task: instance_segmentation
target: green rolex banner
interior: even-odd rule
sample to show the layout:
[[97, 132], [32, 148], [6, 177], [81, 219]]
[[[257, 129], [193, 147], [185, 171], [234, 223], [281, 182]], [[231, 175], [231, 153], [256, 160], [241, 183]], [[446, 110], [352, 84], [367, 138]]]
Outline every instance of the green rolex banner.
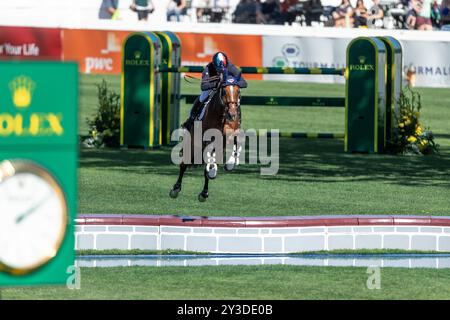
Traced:
[[160, 65], [161, 57], [161, 45], [158, 37], [154, 33], [147, 32], [145, 33], [134, 33], [128, 36], [124, 42], [122, 50], [121, 102], [121, 146], [128, 147], [132, 146], [137, 147], [151, 148], [160, 146], [162, 141], [161, 122], [161, 112], [159, 100], [159, 91], [160, 85], [159, 74], [155, 72], [155, 68]]
[[386, 96], [385, 92], [386, 88], [386, 50], [382, 41], [375, 38], [360, 37], [352, 40], [347, 49], [347, 66], [346, 99], [345, 150], [349, 152], [375, 153], [382, 152], [386, 144]]
[[[180, 124], [179, 113], [180, 115], [180, 93], [181, 77], [180, 73], [165, 72], [161, 72], [161, 107], [162, 111], [161, 116], [162, 144], [167, 145], [171, 144], [171, 133], [175, 130], [179, 128]], [[162, 47], [162, 68], [170, 68], [175, 66], [177, 67], [181, 65], [181, 44], [180, 40], [176, 34], [172, 32], [167, 31], [165, 32], [154, 32], [160, 39]]]
[[387, 74], [386, 83], [386, 140], [391, 140], [393, 136], [393, 128], [395, 127], [396, 119], [398, 119], [400, 115], [400, 108], [399, 101], [402, 83], [402, 72], [403, 68], [402, 63], [402, 48], [400, 42], [394, 38], [389, 36], [384, 37], [378, 37], [384, 44], [386, 48]]
[[35, 62], [0, 62], [0, 286], [44, 284], [66, 284], [73, 277], [74, 267], [74, 222], [76, 213], [77, 191], [77, 173], [78, 141], [77, 135], [78, 77], [77, 65], [73, 63]]

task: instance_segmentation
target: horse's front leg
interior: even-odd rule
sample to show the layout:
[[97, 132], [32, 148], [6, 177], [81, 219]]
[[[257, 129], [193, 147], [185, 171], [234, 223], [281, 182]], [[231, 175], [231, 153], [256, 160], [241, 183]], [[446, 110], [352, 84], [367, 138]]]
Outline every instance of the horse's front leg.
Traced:
[[212, 180], [216, 178], [217, 174], [217, 168], [218, 168], [216, 160], [216, 153], [213, 144], [209, 145], [205, 151], [206, 151], [206, 160], [205, 173], [208, 178]]
[[204, 174], [204, 186], [202, 191], [198, 196], [198, 200], [201, 202], [205, 202], [209, 195], [208, 190], [209, 179], [207, 171], [205, 167]]
[[172, 189], [169, 194], [171, 198], [177, 198], [178, 195], [181, 190], [182, 184], [182, 180], [185, 172], [187, 168], [187, 165], [182, 162], [180, 165], [180, 169], [179, 174], [177, 181], [174, 185]]
[[[238, 140], [238, 136], [234, 134], [230, 136], [226, 136], [225, 140], [226, 148], [227, 151], [231, 149], [232, 148], [231, 154], [228, 158], [225, 164], [224, 169], [227, 171], [232, 171], [239, 163], [240, 151], [241, 153], [242, 148]], [[227, 152], [227, 157], [228, 155], [231, 152]]]

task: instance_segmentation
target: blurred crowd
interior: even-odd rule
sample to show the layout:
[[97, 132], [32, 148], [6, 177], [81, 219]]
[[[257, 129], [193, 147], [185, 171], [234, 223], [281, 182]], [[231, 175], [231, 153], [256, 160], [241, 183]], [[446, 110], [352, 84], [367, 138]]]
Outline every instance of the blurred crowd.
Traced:
[[[323, 26], [329, 26], [351, 28], [376, 28], [399, 29], [436, 30], [450, 30], [450, 0], [234, 0], [169, 0], [166, 10], [167, 21], [184, 21], [188, 18], [197, 22], [225, 22], [257, 24]], [[136, 13], [139, 20], [148, 20], [149, 15], [156, 9], [152, 0], [133, 0], [130, 9]], [[120, 0], [102, 0], [99, 16], [102, 19], [114, 19], [118, 9]]]

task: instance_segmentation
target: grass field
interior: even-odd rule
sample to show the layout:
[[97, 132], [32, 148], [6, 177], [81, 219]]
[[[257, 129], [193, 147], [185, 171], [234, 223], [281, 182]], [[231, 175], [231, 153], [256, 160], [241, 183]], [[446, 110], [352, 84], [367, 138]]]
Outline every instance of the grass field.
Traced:
[[[450, 90], [419, 88], [423, 98], [423, 121], [438, 134], [437, 142], [441, 145], [441, 154], [437, 156], [415, 157], [380, 155], [352, 155], [343, 153], [343, 140], [312, 140], [280, 139], [280, 170], [276, 176], [261, 176], [257, 165], [243, 165], [230, 175], [220, 171], [218, 178], [210, 184], [210, 197], [206, 203], [198, 203], [197, 196], [203, 186], [202, 169], [196, 169], [187, 171], [181, 195], [175, 200], [169, 198], [168, 193], [175, 181], [178, 173], [178, 168], [170, 162], [170, 148], [163, 148], [152, 151], [135, 150], [85, 149], [81, 151], [79, 177], [79, 213], [127, 213], [231, 216], [349, 214], [419, 214], [448, 215], [450, 206]], [[243, 127], [248, 128], [276, 128], [282, 131], [322, 132], [344, 133], [344, 109], [249, 106], [243, 106]], [[343, 96], [344, 87], [340, 85], [250, 81], [249, 88], [242, 92], [246, 95], [271, 94], [278, 95]], [[85, 134], [88, 129], [84, 118], [92, 116], [96, 108], [96, 85], [104, 77], [115, 91], [119, 91], [119, 76], [81, 76], [81, 100], [80, 133]], [[182, 93], [198, 93], [197, 85], [183, 84]], [[182, 118], [186, 117], [189, 106], [182, 105]]]
[[81, 268], [81, 290], [70, 290], [65, 288], [45, 287], [25, 289], [1, 289], [2, 299], [202, 299], [354, 299], [450, 299], [450, 273], [444, 269], [419, 269], [385, 268], [381, 269], [381, 288], [369, 290], [366, 285], [369, 275], [366, 268], [352, 267], [308, 267], [275, 265], [277, 266], [219, 266], [197, 267], [163, 267]]
[[[148, 151], [139, 150], [83, 149], [80, 155], [79, 186], [79, 213], [121, 213], [203, 215], [227, 216], [349, 214], [421, 214], [448, 215], [450, 206], [450, 90], [438, 89], [419, 89], [424, 101], [423, 120], [439, 135], [437, 142], [443, 147], [439, 156], [415, 157], [379, 155], [351, 155], [343, 153], [343, 140], [302, 140], [280, 139], [280, 170], [277, 176], [259, 176], [259, 167], [246, 165], [229, 174], [220, 173], [210, 186], [210, 197], [206, 203], [199, 203], [196, 198], [202, 187], [202, 173], [200, 169], [188, 171], [181, 195], [175, 200], [168, 198], [168, 192], [177, 178], [178, 168], [170, 163], [170, 148]], [[344, 267], [266, 266], [167, 267], [81, 268], [81, 290], [71, 290], [53, 287], [2, 289], [0, 293], [3, 299], [409, 299], [450, 299], [450, 272], [445, 269], [419, 269], [385, 268], [381, 269], [381, 290], [369, 290], [366, 286], [368, 276], [366, 268]], [[282, 131], [301, 131], [342, 133], [344, 129], [344, 109], [334, 109], [243, 106], [243, 124], [245, 128], [276, 128]], [[330, 96], [343, 96], [343, 86], [253, 81], [243, 94]], [[80, 134], [87, 134], [85, 119], [96, 111], [96, 84], [101, 82], [101, 76], [81, 76]], [[106, 77], [112, 88], [119, 92], [119, 77]], [[183, 85], [183, 93], [196, 93], [197, 87]], [[182, 117], [186, 116], [189, 107], [183, 104]]]

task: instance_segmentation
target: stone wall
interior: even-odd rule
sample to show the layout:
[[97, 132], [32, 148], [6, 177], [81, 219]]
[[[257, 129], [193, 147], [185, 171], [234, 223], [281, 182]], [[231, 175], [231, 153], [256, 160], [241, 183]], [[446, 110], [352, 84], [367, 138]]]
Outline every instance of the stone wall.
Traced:
[[274, 254], [313, 251], [347, 249], [353, 250], [362, 249], [394, 249], [450, 252], [450, 217], [440, 217], [370, 216], [337, 216], [250, 218], [211, 218], [164, 216], [126, 215], [83, 215], [78, 217], [76, 229], [76, 250], [91, 249], [97, 250], [114, 249], [131, 249], [154, 250], [177, 249], [181, 250], [216, 253], [232, 253], [236, 254], [247, 253]]

